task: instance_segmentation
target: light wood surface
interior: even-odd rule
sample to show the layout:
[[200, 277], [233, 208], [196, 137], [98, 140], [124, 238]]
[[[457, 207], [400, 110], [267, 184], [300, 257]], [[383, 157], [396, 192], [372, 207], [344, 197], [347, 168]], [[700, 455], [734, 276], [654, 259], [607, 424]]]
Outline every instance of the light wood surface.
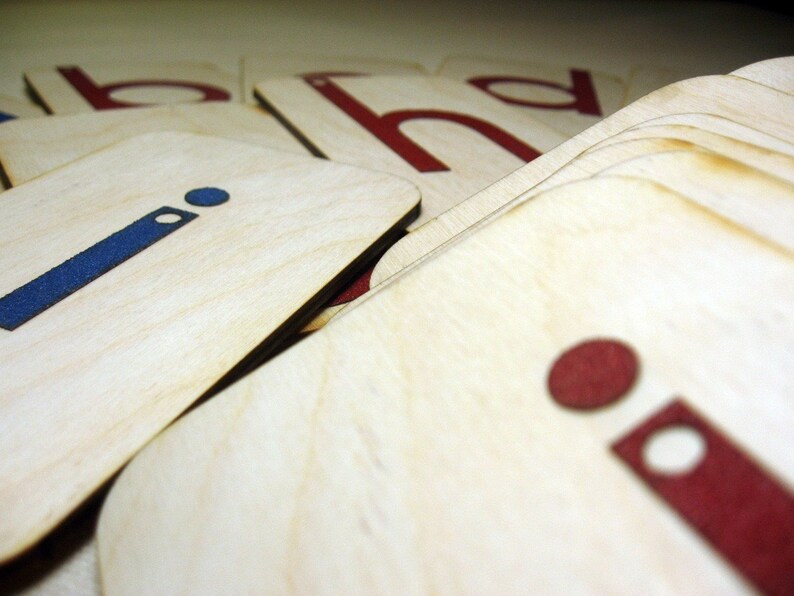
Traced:
[[794, 186], [789, 182], [763, 173], [742, 163], [720, 155], [687, 151], [671, 151], [631, 159], [605, 169], [598, 175], [634, 177], [653, 181], [692, 200], [782, 249], [794, 257], [794, 241], [791, 237], [790, 231], [794, 225]]
[[[794, 146], [789, 146], [787, 153], [781, 153], [762, 146], [717, 134], [693, 126], [677, 125], [653, 125], [629, 129], [594, 146], [592, 150], [619, 142], [644, 139], [658, 139], [662, 138], [679, 140], [693, 144], [726, 157], [731, 157], [753, 167], [794, 183]], [[763, 140], [755, 137], [756, 141]]]
[[[206, 136], [172, 133], [155, 133], [128, 140], [4, 193], [2, 203], [1, 295], [7, 295], [163, 205], [200, 216], [28, 319], [1, 332], [4, 356], [0, 369], [0, 450], [7, 455], [0, 464], [2, 515], [0, 519], [0, 559], [7, 560], [33, 544], [114, 473], [142, 445], [209, 389], [264, 357], [308, 319], [316, 308], [344, 282], [352, 267], [414, 217], [420, 194], [410, 183], [388, 175]], [[190, 205], [185, 192], [210, 185], [228, 192], [229, 201], [211, 208]]]
[[[787, 367], [794, 324], [794, 264], [789, 256], [653, 182], [603, 177], [559, 187], [521, 205], [414, 268], [362, 304], [178, 422], [145, 449], [119, 478], [105, 503], [98, 530], [102, 583], [109, 594], [247, 592], [374, 593], [657, 592], [742, 593], [751, 588], [741, 571], [722, 558], [609, 450], [611, 445], [679, 395], [791, 490], [794, 479], [794, 453], [789, 449], [794, 421]], [[548, 370], [562, 352], [588, 338], [614, 338], [631, 346], [642, 366], [638, 379], [621, 401], [591, 413], [559, 406], [546, 389]]]
[[[573, 65], [556, 65], [552, 63], [531, 63], [490, 59], [468, 56], [451, 56], [443, 62], [436, 74], [472, 84], [479, 81], [480, 89], [504, 101], [518, 111], [526, 113], [571, 137], [577, 134], [620, 108], [626, 91], [625, 83], [619, 76], [592, 71]], [[578, 78], [574, 84], [574, 72]], [[647, 90], [652, 91], [659, 87], [654, 87]]]
[[246, 102], [258, 103], [254, 96], [254, 89], [257, 83], [269, 79], [291, 76], [300, 76], [313, 73], [340, 73], [363, 74], [420, 75], [428, 73], [420, 64], [414, 62], [380, 59], [375, 57], [326, 55], [263, 53], [263, 54], [244, 56], [242, 60], [242, 77], [243, 95]]
[[[574, 160], [533, 187], [532, 194], [564, 182], [580, 179], [636, 155], [679, 150], [694, 150], [707, 151], [735, 160], [789, 182], [794, 182], [794, 147], [789, 143], [756, 130], [720, 118], [702, 114], [690, 114], [671, 117], [660, 117], [633, 127], [603, 140], [581, 154], [587, 158]], [[373, 270], [370, 284], [375, 287], [390, 277], [390, 253], [386, 253]], [[716, 129], [735, 136], [729, 137], [714, 133], [706, 129]], [[761, 145], [735, 140], [736, 136]], [[686, 124], [663, 124], [667, 122], [683, 122]], [[783, 149], [786, 153], [777, 152]]]
[[609, 0], [596, 4], [581, 0], [530, 3], [513, 1], [477, 6], [475, 10], [460, 10], [459, 4], [443, 1], [431, 4], [414, 0], [388, 6], [374, 6], [360, 0], [345, 0], [342, 5], [314, 2], [299, 4], [289, 0], [275, 0], [265, 5], [247, 0], [165, 0], [132, 4], [116, 0], [43, 0], [33, 3], [22, 0], [8, 0], [0, 5], [0, 20], [5, 23], [0, 84], [6, 95], [22, 95], [21, 72], [65, 63], [130, 61], [132, 57], [139, 62], [204, 61], [215, 64], [231, 74], [238, 71], [240, 56], [269, 53], [324, 54], [366, 57], [419, 63], [432, 72], [449, 54], [481, 55], [505, 60], [575, 64], [603, 72], [625, 72], [637, 65], [679, 69], [685, 77], [724, 73], [762, 59], [791, 54], [794, 45], [787, 22], [777, 13], [741, 4], [695, 1], [688, 4], [656, 2], [638, 4], [633, 0]]
[[[511, 172], [524, 163], [566, 139], [566, 135], [465, 83], [439, 77], [366, 76], [362, 77], [335, 77], [328, 81], [291, 78], [267, 80], [258, 84], [256, 90], [264, 105], [291, 129], [313, 153], [337, 161], [389, 172], [415, 182], [422, 192], [422, 211], [409, 230], [445, 211], [477, 190]], [[487, 131], [471, 129], [465, 121], [452, 122], [435, 118], [444, 115], [474, 119], [511, 136], [508, 140], [487, 138]], [[338, 309], [330, 307], [310, 323], [304, 331], [314, 331], [332, 317]], [[411, 111], [412, 115], [402, 124], [386, 119]], [[345, 99], [332, 99], [322, 91], [329, 86], [336, 95], [345, 95]], [[517, 155], [511, 143], [522, 143], [523, 153]]]
[[240, 102], [239, 74], [235, 72], [226, 72], [214, 64], [185, 62], [138, 63], [134, 62], [95, 64], [82, 62], [78, 64], [59, 64], [49, 68], [25, 72], [25, 80], [50, 113], [67, 114], [89, 112], [102, 109], [94, 105], [59, 69], [73, 67], [79, 71], [81, 77], [99, 90], [107, 86], [125, 85], [118, 89], [103, 91], [102, 96], [107, 99], [141, 106], [200, 101], [204, 98], [199, 90], [188, 87], [175, 86], [174, 83], [200, 84], [209, 86], [226, 94], [224, 101]]
[[[332, 160], [388, 172], [413, 181], [422, 190], [422, 213], [411, 229], [445, 211], [474, 192], [516, 169], [527, 161], [477, 131], [462, 124], [425, 117], [411, 118], [399, 126], [400, 132], [441, 162], [440, 166], [422, 170], [423, 165], [409, 161], [403, 156], [416, 151], [411, 148], [400, 154], [395, 146], [375, 137], [364, 125], [346, 113], [319, 91], [323, 83], [313, 85], [307, 81], [293, 78], [261, 82], [256, 88], [258, 95], [295, 127], [317, 150]], [[378, 118], [390, 113], [406, 111], [445, 112], [465, 115], [492, 124], [539, 152], [545, 152], [565, 140], [567, 136], [462, 82], [437, 77], [366, 76], [332, 78], [330, 82]], [[392, 129], [395, 124], [385, 124], [384, 128]]]
[[191, 105], [160, 106], [151, 108], [119, 109], [11, 122], [0, 128], [0, 162], [10, 182], [15, 186], [112, 144], [134, 136], [150, 132], [168, 131], [197, 133], [223, 137], [308, 156], [308, 152], [271, 116], [259, 108], [225, 103], [204, 103]]
[[[628, 0], [481, 3], [473, 10], [462, 10], [458, 2], [406, 2], [375, 5], [357, 0], [334, 3], [297, 3], [287, 0], [260, 3], [247, 0], [147, 0], [133, 3], [116, 0], [8, 0], [0, 4], [0, 22], [4, 24], [0, 47], [0, 93], [31, 105], [24, 94], [23, 72], [57, 65], [129, 61], [208, 61], [231, 73], [238, 72], [241, 55], [260, 56], [285, 53], [348, 56], [418, 63], [432, 73], [450, 54], [479, 55], [507, 61], [577, 65], [596, 71], [627, 75], [636, 65], [676, 71], [675, 80], [698, 75], [723, 73], [761, 59], [794, 53], [794, 41], [785, 17], [741, 2], [639, 2]], [[0, 567], [0, 592], [35, 594], [99, 594], [99, 587], [93, 580], [93, 548], [82, 540], [90, 531], [90, 522], [77, 547], [67, 527], [20, 565]]]
[[23, 101], [15, 98], [0, 95], [0, 115], [4, 114], [16, 118], [28, 118], [42, 116], [45, 114], [44, 110], [40, 107], [30, 102]]
[[[640, 128], [662, 126], [684, 126], [719, 135], [740, 141], [756, 145], [779, 153], [792, 154], [793, 144], [781, 138], [760, 130], [758, 128], [740, 124], [724, 117], [705, 113], [679, 113], [651, 119], [640, 123], [620, 133]], [[608, 142], [609, 138], [602, 141]]]
[[550, 188], [596, 175], [609, 175], [639, 178], [654, 182], [685, 197], [787, 251], [794, 251], [794, 245], [789, 232], [794, 224], [794, 185], [778, 177], [766, 174], [741, 162], [742, 153], [739, 147], [729, 152], [735, 159], [708, 150], [704, 147], [671, 139], [644, 138], [626, 141], [592, 148], [533, 188], [526, 196], [527, 200]]
[[590, 146], [639, 123], [664, 115], [682, 113], [706, 113], [732, 120], [745, 126], [759, 128], [766, 134], [785, 139], [792, 139], [792, 124], [786, 115], [794, 108], [794, 97], [787, 94], [738, 77], [719, 76], [692, 79], [671, 85], [652, 93], [607, 118], [556, 148], [440, 215], [405, 237], [387, 252], [376, 267], [378, 280], [384, 280], [484, 219], [523, 200], [521, 194], [547, 177]]
[[756, 63], [737, 69], [733, 74], [785, 92], [790, 94], [794, 93], [794, 57], [787, 56]]

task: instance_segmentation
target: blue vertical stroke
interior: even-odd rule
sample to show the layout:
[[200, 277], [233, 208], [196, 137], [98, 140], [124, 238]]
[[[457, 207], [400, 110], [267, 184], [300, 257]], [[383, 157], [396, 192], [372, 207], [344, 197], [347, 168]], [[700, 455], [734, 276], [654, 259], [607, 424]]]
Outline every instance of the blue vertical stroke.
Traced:
[[[161, 207], [134, 222], [67, 260], [0, 299], [0, 328], [12, 331], [97, 278], [196, 218], [197, 214], [169, 207]], [[176, 215], [180, 220], [172, 222], [158, 222], [157, 218], [164, 215]]]

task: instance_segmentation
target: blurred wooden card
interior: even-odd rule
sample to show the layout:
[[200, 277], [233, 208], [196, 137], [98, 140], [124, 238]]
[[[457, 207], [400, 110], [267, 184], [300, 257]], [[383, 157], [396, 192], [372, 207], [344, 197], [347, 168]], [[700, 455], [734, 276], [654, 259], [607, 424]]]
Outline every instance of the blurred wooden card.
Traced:
[[254, 91], [256, 84], [269, 79], [291, 76], [304, 76], [312, 74], [363, 75], [424, 75], [428, 72], [420, 65], [412, 62], [389, 60], [367, 57], [333, 56], [302, 54], [266, 53], [242, 57], [243, 94], [246, 101], [256, 103]]
[[44, 109], [30, 101], [25, 101], [2, 95], [0, 95], [0, 123], [15, 119], [24, 118], [30, 118], [45, 115]]
[[794, 56], [785, 56], [751, 64], [730, 73], [736, 76], [744, 78], [790, 94], [794, 94]]
[[661, 138], [689, 143], [737, 160], [794, 183], [794, 145], [745, 127], [738, 128], [734, 132], [743, 132], [742, 140], [732, 136], [727, 136], [712, 132], [704, 128], [692, 125], [647, 123], [626, 130], [597, 144], [589, 151], [619, 142], [644, 139], [657, 139]]
[[240, 102], [239, 76], [225, 71], [213, 64], [200, 62], [154, 63], [74, 64], [34, 70], [25, 73], [26, 82], [52, 114], [68, 114], [129, 107], [138, 107], [164, 104], [209, 101], [223, 101]]
[[745, 127], [757, 129], [765, 135], [777, 138], [789, 145], [794, 139], [794, 123], [789, 115], [794, 112], [794, 97], [782, 92], [745, 79], [733, 76], [714, 76], [687, 80], [672, 84], [648, 95], [608, 117], [556, 148], [457, 205], [409, 234], [388, 251], [378, 263], [373, 273], [372, 284], [381, 283], [466, 230], [504, 210], [509, 209], [526, 199], [518, 189], [531, 189], [591, 146], [626, 129], [662, 116], [677, 115], [705, 114], [708, 121], [714, 116], [733, 121]]
[[[621, 132], [621, 135], [633, 129], [652, 128], [663, 126], [684, 127], [726, 137], [788, 155], [794, 155], [794, 143], [787, 141], [780, 136], [781, 130], [775, 135], [762, 131], [756, 127], [739, 123], [727, 117], [711, 113], [695, 112], [670, 114], [653, 118], [639, 123]], [[608, 138], [601, 142], [610, 142]]]
[[183, 133], [153, 133], [124, 141], [4, 193], [0, 206], [3, 249], [0, 253], [0, 338], [4, 356], [0, 364], [0, 507], [0, 560], [7, 561], [35, 543], [122, 466], [131, 455], [203, 394], [227, 383], [267, 356], [311, 317], [316, 308], [343, 285], [353, 269], [408, 224], [418, 210], [419, 192], [412, 184], [392, 176], [223, 139]]
[[357, 76], [333, 77], [319, 75], [314, 77], [267, 80], [257, 85], [257, 97], [315, 154], [332, 160], [380, 170], [404, 177], [415, 183], [422, 190], [422, 213], [412, 229], [563, 141], [565, 135], [462, 82], [436, 77]]
[[[440, 77], [353, 76], [337, 77], [315, 75], [299, 78], [265, 80], [257, 85], [256, 92], [263, 104], [315, 155], [395, 174], [415, 182], [422, 192], [422, 208], [419, 218], [409, 227], [409, 231], [445, 211], [477, 190], [500, 178], [567, 138], [553, 129], [464, 83]], [[305, 329], [312, 332], [325, 324], [340, 307], [332, 305]], [[366, 279], [350, 299], [359, 296], [370, 287]]]
[[566, 67], [543, 63], [514, 62], [464, 56], [453, 56], [446, 59], [436, 74], [466, 82], [509, 105], [521, 110], [571, 137], [621, 108], [626, 85], [619, 77], [596, 72], [586, 68]]
[[342, 593], [696, 592], [737, 593], [751, 588], [783, 594], [794, 585], [794, 450], [794, 420], [788, 371], [794, 330], [794, 263], [791, 256], [693, 202], [648, 180], [605, 176], [552, 188], [448, 246], [364, 301], [360, 306], [186, 416], [147, 447], [120, 476], [105, 504], [98, 529], [102, 581], [109, 594], [212, 592], [318, 592], [330, 585]]
[[[742, 147], [738, 145], [724, 154], [688, 142], [665, 138], [641, 138], [595, 146], [536, 186], [527, 194], [527, 200], [550, 188], [596, 175], [635, 177], [654, 182], [685, 197], [785, 250], [794, 252], [794, 243], [789, 232], [794, 224], [794, 187], [791, 182], [748, 165], [742, 161]], [[790, 157], [768, 153], [767, 157], [773, 164], [775, 156], [790, 162]], [[723, 149], [729, 149], [729, 139]]]
[[118, 109], [11, 122], [0, 128], [0, 161], [7, 177], [13, 185], [17, 185], [119, 141], [144, 133], [166, 131], [199, 133], [229, 138], [279, 150], [308, 155], [306, 149], [269, 114], [260, 108], [229, 103], [210, 102], [198, 104], [159, 106], [150, 108]]

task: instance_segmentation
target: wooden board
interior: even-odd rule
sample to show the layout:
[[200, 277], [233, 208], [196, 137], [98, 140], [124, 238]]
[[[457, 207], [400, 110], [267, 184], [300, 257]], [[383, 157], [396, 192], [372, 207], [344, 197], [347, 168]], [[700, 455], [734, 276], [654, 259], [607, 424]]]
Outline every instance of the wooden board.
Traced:
[[[794, 182], [794, 159], [790, 156], [690, 127], [656, 125], [631, 129], [602, 141], [534, 187], [524, 199], [560, 184], [582, 179], [631, 160], [633, 167], [642, 167], [643, 162], [633, 158], [645, 156], [654, 164], [658, 154], [664, 152], [660, 159], [665, 166], [657, 171], [654, 167], [646, 176], [721, 213], [731, 219], [737, 219], [766, 238], [784, 247], [792, 247], [787, 226], [794, 224], [794, 203], [789, 184]], [[302, 332], [312, 332], [321, 328], [344, 309], [354, 307], [366, 297], [361, 293], [348, 302], [327, 307]], [[700, 165], [710, 171], [722, 171], [725, 175], [707, 177], [701, 181], [693, 180], [684, 175], [692, 170], [692, 160], [701, 160]], [[375, 287], [384, 280], [379, 278], [380, 267], [377, 263], [369, 278], [368, 286]], [[735, 196], [726, 200], [722, 183], [737, 191]], [[676, 159], [680, 159], [681, 177], [670, 176], [668, 172], [676, 172]], [[752, 138], [754, 131], [746, 130], [744, 136]], [[679, 154], [696, 151], [698, 155]], [[703, 144], [695, 144], [691, 140], [701, 140]]]
[[794, 94], [794, 57], [788, 56], [768, 60], [752, 64], [741, 68], [733, 72], [732, 74], [770, 87], [790, 94]]
[[589, 147], [625, 129], [659, 116], [684, 113], [705, 113], [722, 117], [749, 127], [761, 128], [763, 133], [790, 141], [794, 138], [794, 125], [787, 116], [794, 110], [794, 99], [786, 94], [737, 77], [717, 76], [692, 79], [668, 86], [647, 96], [607, 118], [548, 153], [457, 205], [406, 236], [386, 253], [377, 266], [379, 280], [387, 279], [475, 224], [495, 213], [521, 202], [521, 193], [540, 182]]
[[451, 56], [444, 61], [438, 71], [438, 75], [466, 82], [518, 110], [526, 113], [571, 137], [621, 108], [626, 85], [619, 77], [593, 71], [587, 68], [490, 59], [467, 56]]
[[527, 192], [527, 200], [553, 187], [596, 175], [619, 175], [623, 177], [639, 177], [659, 184], [685, 197], [785, 250], [794, 251], [794, 245], [788, 232], [794, 224], [794, 187], [792, 183], [749, 166], [740, 161], [741, 151], [731, 152], [735, 159], [710, 151], [703, 147], [671, 139], [646, 138], [621, 142], [593, 148]]
[[373, 76], [328, 78], [321, 76], [305, 80], [296, 78], [266, 81], [256, 86], [257, 93], [267, 109], [276, 113], [313, 153], [338, 161], [389, 172], [415, 182], [422, 192], [422, 213], [410, 229], [414, 228], [564, 140], [564, 135], [463, 83], [437, 77], [409, 77]]
[[794, 146], [790, 147], [790, 153], [782, 153], [763, 147], [713, 133], [696, 127], [677, 125], [654, 125], [652, 126], [642, 126], [627, 130], [595, 145], [590, 151], [620, 142], [649, 139], [666, 139], [690, 143], [707, 150], [738, 161], [794, 184]]
[[[355, 1], [345, 12], [325, 3], [252, 3], [246, 0], [202, 3], [199, 10], [174, 0], [140, 4], [110, 0], [80, 0], [73, 2], [42, 0], [35, 2], [0, 2], [4, 30], [1, 74], [3, 93], [22, 97], [21, 72], [40, 65], [125, 60], [201, 59], [217, 63], [230, 72], [235, 72], [240, 55], [251, 52], [290, 51], [332, 51], [419, 61], [432, 68], [449, 52], [471, 52], [506, 58], [515, 57], [591, 63], [597, 70], [630, 65], [630, 61], [674, 65], [699, 72], [722, 72], [762, 55], [783, 55], [792, 42], [786, 21], [772, 11], [746, 5], [723, 3], [637, 3], [618, 0], [609, 6], [598, 3], [480, 4], [477, 10], [460, 10], [460, 4], [428, 3], [387, 7]], [[74, 591], [53, 590], [51, 594], [89, 593], [68, 584]], [[702, 35], [704, 21], [709, 23], [709, 35]]]
[[243, 95], [246, 101], [255, 103], [254, 90], [256, 84], [264, 80], [289, 76], [302, 76], [314, 73], [327, 73], [413, 75], [427, 74], [425, 69], [419, 64], [406, 61], [388, 60], [373, 57], [333, 56], [322, 55], [273, 53], [269, 52], [261, 54], [244, 56], [242, 60], [243, 82]]
[[22, 596], [49, 596], [78, 595], [83, 596], [100, 595], [99, 573], [94, 532], [98, 518], [100, 506], [107, 491], [102, 490], [84, 506], [71, 515], [33, 549], [11, 562], [0, 566], [0, 584], [4, 593]]
[[[703, 72], [695, 73], [669, 67], [637, 66], [631, 69], [628, 78], [626, 92], [622, 102], [622, 106], [628, 105], [648, 94], [667, 85], [690, 78], [696, 74], [706, 74]], [[731, 74], [766, 85], [779, 90], [791, 93], [794, 89], [791, 79], [785, 77], [784, 72], [791, 69], [790, 58], [777, 58], [752, 64], [732, 72]], [[710, 74], [719, 74], [715, 72]]]
[[[727, 118], [705, 113], [679, 113], [653, 118], [626, 129], [626, 131], [640, 128], [662, 126], [684, 126], [727, 137], [738, 141], [752, 144], [773, 151], [790, 155], [794, 155], [794, 143], [756, 128], [735, 122]], [[609, 142], [606, 138], [603, 142]]]
[[239, 76], [225, 71], [212, 63], [186, 62], [86, 64], [67, 64], [32, 70], [25, 73], [25, 79], [34, 92], [52, 114], [68, 114], [110, 109], [177, 103], [207, 101], [240, 102]]
[[688, 198], [713, 212], [794, 256], [794, 241], [790, 232], [794, 227], [794, 187], [791, 183], [759, 171], [744, 164], [720, 155], [695, 151], [670, 151], [635, 158], [610, 166], [597, 175], [632, 177], [653, 181]]
[[411, 183], [388, 175], [217, 138], [181, 133], [152, 133], [125, 141], [4, 193], [0, 205], [0, 296], [0, 338], [5, 356], [0, 363], [0, 465], [0, 507], [0, 560], [5, 561], [33, 544], [122, 466], [135, 451], [199, 397], [219, 388], [269, 354], [343, 284], [354, 268], [416, 215], [419, 193]]
[[[747, 153], [772, 174], [750, 166], [743, 159], [745, 152], [744, 146], [722, 137], [721, 151], [673, 138], [656, 138], [650, 137], [596, 145], [525, 193], [524, 199], [529, 200], [541, 193], [560, 185], [597, 175], [636, 177], [654, 182], [692, 201], [793, 254], [794, 246], [790, 232], [794, 225], [794, 185], [782, 176], [792, 177], [791, 170], [784, 167], [786, 156], [770, 152]], [[621, 140], [626, 133], [622, 133], [608, 140]]]
[[15, 185], [20, 184], [104, 147], [139, 134], [162, 131], [190, 132], [224, 137], [275, 149], [308, 155], [307, 151], [271, 116], [259, 108], [226, 103], [213, 103], [161, 106], [151, 108], [119, 109], [12, 122], [0, 128], [0, 162], [9, 180]]
[[639, 179], [601, 178], [562, 186], [522, 204], [416, 266], [362, 304], [178, 422], [144, 450], [121, 475], [105, 503], [98, 530], [102, 582], [109, 594], [217, 592], [303, 592], [388, 593], [644, 592], [741, 593], [754, 588], [774, 593], [791, 586], [794, 464], [794, 417], [788, 372], [794, 328], [794, 261], [786, 254], [676, 194]]
[[42, 116], [45, 114], [44, 110], [32, 102], [24, 101], [10, 97], [0, 95], [0, 123], [6, 122], [10, 120], [21, 118], [28, 118]]
[[[384, 76], [334, 77], [318, 76], [265, 81], [257, 86], [257, 93], [266, 108], [273, 112], [313, 154], [338, 161], [389, 172], [415, 182], [422, 192], [422, 212], [410, 230], [449, 208], [475, 191], [498, 179], [567, 138], [546, 125], [463, 83], [438, 77], [388, 77]], [[306, 332], [318, 329], [339, 310], [331, 306], [307, 326]]]

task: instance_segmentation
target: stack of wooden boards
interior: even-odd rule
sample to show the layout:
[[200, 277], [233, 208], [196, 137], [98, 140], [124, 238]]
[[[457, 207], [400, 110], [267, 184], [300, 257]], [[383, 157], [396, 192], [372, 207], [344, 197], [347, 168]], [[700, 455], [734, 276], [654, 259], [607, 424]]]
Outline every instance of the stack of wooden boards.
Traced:
[[[65, 68], [28, 75], [28, 81], [52, 112], [91, 105], [97, 112], [5, 122], [0, 128], [0, 159], [12, 188], [2, 194], [0, 419], [1, 559], [9, 561], [42, 538], [144, 447], [117, 479], [103, 507], [97, 534], [102, 587], [110, 594], [225, 592], [457, 593], [686, 591], [794, 593], [794, 409], [786, 363], [794, 351], [794, 60], [784, 58], [669, 85], [620, 108], [605, 108], [592, 74], [570, 69], [567, 82], [532, 79], [521, 69], [484, 74], [463, 58], [447, 65], [459, 80], [413, 74], [365, 76], [366, 65], [320, 65], [298, 77], [253, 79], [260, 108], [220, 103], [109, 110], [137, 100], [123, 92], [179, 85], [165, 73], [119, 83], [113, 72]], [[342, 295], [349, 306], [326, 327], [264, 364], [363, 268], [365, 275]], [[520, 89], [544, 87], [568, 96], [566, 103], [520, 98]], [[218, 84], [181, 86], [217, 101]], [[321, 313], [308, 327], [319, 329], [339, 308]], [[196, 401], [205, 402], [160, 432]]]

